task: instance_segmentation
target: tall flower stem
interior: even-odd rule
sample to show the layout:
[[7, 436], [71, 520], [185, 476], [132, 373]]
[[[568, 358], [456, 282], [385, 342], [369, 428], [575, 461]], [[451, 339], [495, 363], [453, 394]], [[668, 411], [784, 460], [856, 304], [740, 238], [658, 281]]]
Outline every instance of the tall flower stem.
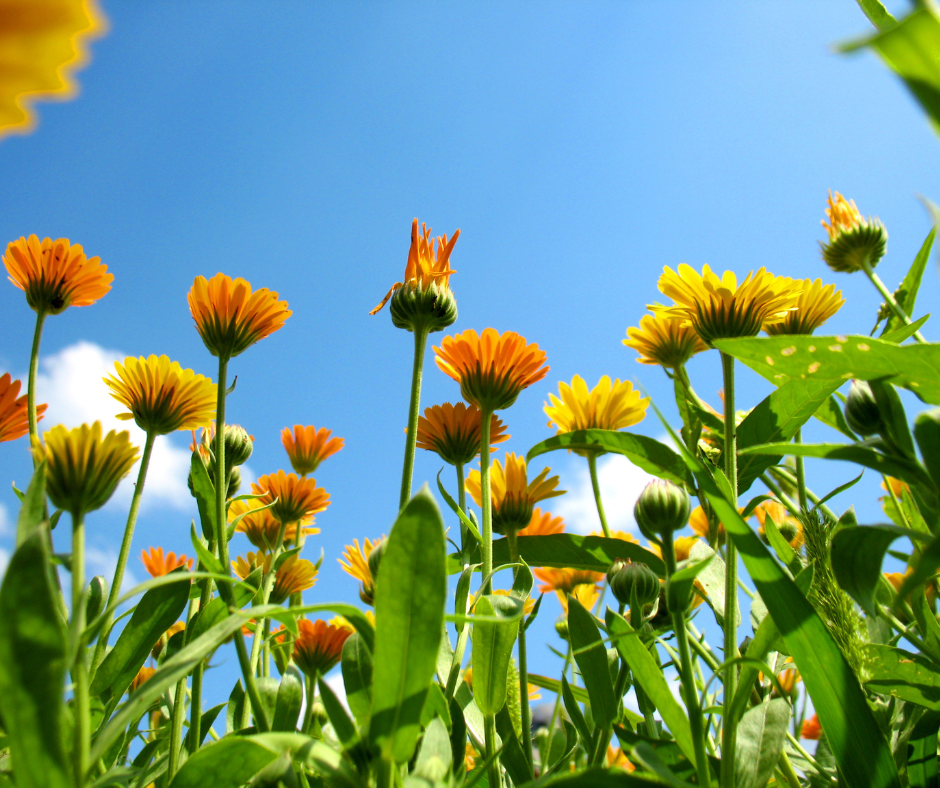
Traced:
[[[795, 459], [796, 466], [795, 466], [797, 482], [799, 503], [801, 511], [807, 509], [807, 496], [805, 475], [804, 460], [803, 456], [797, 455]], [[798, 429], [794, 437], [794, 441], [797, 445], [802, 443], [802, 429]]]
[[[910, 317], [905, 311], [897, 302], [893, 295], [878, 276], [867, 259], [863, 257], [860, 261], [861, 268], [884, 299], [886, 303], [897, 318], [901, 320], [904, 325], [909, 326], [913, 322]], [[920, 343], [926, 343], [926, 339], [918, 331], [913, 334], [916, 341]]]
[[[36, 380], [38, 368], [39, 353], [44, 322], [46, 315], [42, 310], [38, 310], [31, 351], [28, 379], [28, 387], [27, 396], [29, 433], [31, 446], [38, 438], [38, 422], [36, 406]], [[34, 456], [34, 465], [39, 462]]]
[[592, 451], [587, 456], [593, 492], [598, 513], [603, 532], [606, 538], [610, 538], [611, 535], [602, 501], [597, 471], [597, 452]]
[[[74, 718], [73, 772], [76, 788], [84, 788], [86, 775], [89, 767], [90, 730], [90, 716], [89, 683], [86, 659], [86, 650], [80, 642], [73, 670], [75, 711]], [[85, 620], [85, 607], [83, 601], [85, 566], [85, 538], [84, 515], [80, 510], [72, 514], [73, 520], [71, 570], [72, 596], [71, 625], [74, 633], [79, 634], [84, 630]]]
[[[458, 507], [463, 514], [467, 516], [466, 495], [464, 468], [463, 464], [459, 463], [455, 467], [457, 477]], [[464, 566], [468, 565], [470, 556], [472, 552], [470, 541], [470, 536], [466, 527], [461, 520], [460, 526], [461, 536], [461, 552], [462, 562]]]
[[[522, 738], [522, 747], [530, 773], [534, 774], [532, 758], [533, 750], [531, 732], [531, 712], [528, 694], [527, 651], [525, 621], [524, 613], [519, 625], [518, 642], [520, 703]], [[511, 562], [518, 562], [519, 558], [516, 532], [512, 530], [506, 530]], [[517, 575], [523, 568], [518, 567], [514, 570]]]
[[416, 326], [414, 332], [415, 348], [412, 381], [409, 409], [409, 417], [404, 459], [400, 500], [400, 510], [404, 507], [411, 497], [413, 470], [414, 462], [424, 358], [427, 337], [429, 332], [427, 328], [422, 326]]
[[[737, 682], [737, 665], [731, 661], [737, 654], [737, 554], [733, 541], [729, 538], [726, 545], [726, 556], [724, 626], [724, 660], [729, 663], [724, 670], [723, 685], [721, 788], [735, 788], [734, 759], [736, 736], [736, 721], [732, 719], [731, 710]], [[734, 358], [722, 351], [721, 355], [724, 390], [724, 415], [725, 471], [734, 499], [731, 504], [737, 507], [737, 455], [734, 376]], [[682, 625], [681, 629], [684, 638], [685, 629]]]
[[[121, 547], [117, 562], [106, 609], [111, 610], [118, 598], [122, 584], [133, 536], [145, 482], [156, 434], [148, 430], [139, 468], [138, 476], [130, 506]], [[109, 612], [98, 640], [92, 664], [92, 675], [97, 668], [104, 656], [113, 622], [113, 612]]]
[[[201, 739], [201, 693], [205, 662], [201, 660], [193, 669], [191, 704], [190, 729], [189, 733], [190, 751], [195, 752]], [[177, 693], [178, 703], [174, 706], [173, 715], [181, 715], [179, 719], [174, 718], [171, 725], [171, 745], [174, 726], [178, 726], [181, 735], [183, 709], [181, 701], [185, 691], [185, 677], [178, 686]], [[203, 581], [202, 589], [198, 604], [197, 610], [203, 610], [211, 598], [212, 580], [206, 577]], [[208, 542], [208, 549], [210, 553], [216, 553], [215, 538]], [[184, 635], [184, 647], [189, 644], [190, 632], [187, 621], [187, 628]], [[170, 765], [173, 765], [173, 752], [171, 748], [170, 759]], [[208, 567], [202, 566], [200, 561], [200, 568], [204, 571], [208, 571]]]
[[[492, 410], [481, 408], [481, 451], [480, 455], [481, 471], [481, 482], [482, 552], [483, 562], [482, 571], [485, 581], [480, 590], [481, 595], [490, 594], [491, 584], [489, 577], [493, 570], [493, 561], [492, 498], [490, 468], [490, 434]], [[496, 736], [495, 715], [489, 714], [484, 716], [485, 753], [487, 760], [492, 760], [489, 767], [489, 788], [501, 788], [500, 764], [493, 758], [496, 748]]]

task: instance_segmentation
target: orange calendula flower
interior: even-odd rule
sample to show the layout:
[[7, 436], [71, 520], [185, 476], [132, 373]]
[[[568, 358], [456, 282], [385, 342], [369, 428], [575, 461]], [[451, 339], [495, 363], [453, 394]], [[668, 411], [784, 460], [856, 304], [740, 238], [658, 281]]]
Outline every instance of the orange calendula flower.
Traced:
[[554, 568], [540, 567], [533, 569], [535, 576], [542, 584], [539, 588], [540, 592], [545, 593], [555, 591], [563, 608], [567, 614], [568, 604], [567, 596], [570, 594], [575, 596], [585, 608], [591, 609], [596, 601], [600, 588], [600, 584], [605, 578], [604, 574], [590, 571], [565, 568]]
[[790, 515], [786, 508], [779, 502], [772, 500], [767, 500], [758, 505], [753, 512], [759, 522], [759, 535], [767, 542], [765, 527], [766, 519], [770, 517], [786, 540], [794, 550], [799, 550], [804, 540], [802, 523], [796, 518]]
[[816, 740], [820, 739], [822, 732], [821, 725], [816, 714], [814, 714], [811, 718], [803, 722], [801, 728], [801, 738], [809, 740]]
[[649, 399], [643, 399], [630, 382], [617, 380], [613, 381], [606, 374], [592, 390], [588, 390], [586, 382], [576, 374], [569, 385], [563, 382], [559, 384], [560, 398], [550, 393], [549, 397], [551, 404], [545, 403], [543, 410], [549, 417], [548, 427], [556, 427], [556, 434], [592, 429], [618, 430], [638, 423], [644, 419], [649, 405]]
[[151, 667], [142, 666], [128, 688], [128, 692], [132, 693], [137, 690], [156, 673], [156, 669]]
[[531, 519], [528, 525], [518, 532], [518, 536], [530, 536], [547, 535], [563, 533], [565, 529], [565, 524], [562, 517], [552, 515], [552, 513], [547, 511], [543, 512], [539, 507], [534, 507]]
[[339, 662], [345, 642], [355, 630], [343, 619], [336, 617], [328, 623], [320, 619], [313, 621], [306, 619], [298, 619], [299, 632], [294, 642], [293, 660], [307, 676], [316, 677], [324, 675]]
[[438, 368], [460, 384], [463, 398], [486, 412], [508, 408], [513, 404], [521, 391], [544, 378], [549, 370], [545, 363], [546, 355], [535, 343], [527, 344], [525, 339], [514, 332], [499, 333], [494, 329], [487, 327], [480, 336], [472, 329], [443, 339], [440, 347], [434, 347]]
[[183, 554], [177, 556], [174, 552], [170, 552], [165, 555], [162, 547], [152, 547], [147, 551], [142, 551], [141, 560], [149, 574], [153, 577], [160, 577], [168, 574], [178, 568], [184, 566], [191, 571], [195, 559], [188, 558]]
[[252, 483], [252, 492], [263, 496], [257, 500], [266, 505], [277, 499], [276, 503], [268, 510], [273, 518], [281, 523], [292, 523], [324, 511], [330, 504], [330, 495], [322, 488], [317, 487], [315, 478], [300, 478], [293, 473], [287, 474], [282, 470], [274, 474], [259, 477], [256, 483]]
[[252, 345], [281, 328], [291, 314], [286, 301], [279, 301], [277, 293], [264, 288], [253, 291], [249, 282], [239, 278], [232, 280], [229, 276], [219, 273], [208, 281], [202, 276], [197, 276], [188, 295], [189, 306], [198, 331], [210, 353], [227, 359], [238, 355]]
[[[235, 530], [240, 533], [244, 533], [252, 544], [264, 552], [275, 548], [281, 525], [270, 513], [270, 509], [261, 509], [265, 505], [260, 499], [234, 500], [229, 506], [228, 519], [229, 524], [238, 520]], [[320, 533], [320, 529], [312, 526], [315, 519], [311, 516], [304, 519], [300, 524], [301, 531], [305, 537]], [[286, 525], [284, 536], [285, 542], [296, 541], [298, 529], [297, 522]]]
[[835, 284], [823, 286], [821, 279], [804, 279], [803, 288], [796, 305], [796, 309], [790, 311], [782, 321], [765, 325], [764, 330], [770, 335], [807, 335], [811, 334], [837, 312], [846, 303], [840, 291], [835, 291]]
[[[550, 468], [545, 468], [530, 484], [527, 480], [525, 459], [510, 452], [505, 457], [505, 467], [496, 459], [493, 464], [490, 479], [491, 483], [494, 531], [501, 534], [518, 531], [528, 526], [532, 519], [534, 503], [561, 495], [566, 491], [556, 489], [559, 482], [559, 476], [548, 478]], [[481, 472], [472, 469], [467, 478], [465, 487], [478, 506], [482, 506]]]
[[[446, 403], [429, 407], [418, 420], [416, 447], [436, 452], [447, 463], [458, 466], [468, 463], [480, 454], [482, 418], [480, 409], [474, 405], [468, 405], [462, 402], [456, 404]], [[505, 432], [506, 426], [494, 413], [491, 417], [490, 436], [491, 451], [495, 451], [495, 444], [508, 440], [510, 436]]]
[[666, 306], [655, 304], [648, 307], [656, 314], [681, 319], [695, 330], [704, 343], [711, 345], [715, 339], [756, 336], [763, 326], [782, 321], [795, 306], [802, 289], [802, 282], [785, 277], [777, 277], [762, 268], [751, 273], [739, 284], [733, 271], [725, 271], [721, 278], [706, 265], [700, 275], [691, 266], [681, 264], [677, 272], [666, 266], [657, 284], [661, 292], [675, 301], [674, 305]]
[[[21, 387], [21, 381], [12, 379], [10, 373], [5, 373], [0, 378], [0, 442], [16, 440], [26, 434], [29, 430], [28, 411], [28, 398], [27, 394], [17, 397]], [[44, 403], [36, 406], [37, 420], [41, 419], [47, 408]]]
[[107, 273], [107, 266], [101, 264], [99, 257], [87, 258], [81, 245], [73, 244], [66, 238], [55, 239], [45, 238], [41, 242], [35, 234], [28, 238], [22, 237], [8, 245], [3, 260], [11, 282], [25, 292], [28, 305], [36, 311], [45, 314], [59, 314], [70, 306], [85, 306], [93, 304], [110, 291], [113, 274]]
[[828, 206], [825, 212], [829, 222], [821, 221], [829, 236], [829, 242], [819, 242], [823, 258], [832, 271], [850, 273], [860, 270], [873, 269], [886, 252], [887, 232], [883, 224], [876, 218], [864, 219], [853, 201], [847, 200], [838, 192], [833, 196], [830, 189], [828, 199]]
[[184, 370], [178, 362], [171, 362], [167, 356], [152, 355], [146, 358], [127, 357], [123, 364], [115, 361], [116, 377], [110, 375], [103, 380], [111, 391], [111, 396], [127, 407], [130, 412], [118, 414], [117, 418], [124, 420], [134, 419], [140, 428], [156, 435], [167, 434], [176, 430], [191, 430], [208, 425], [215, 417], [217, 392], [215, 384], [208, 378], [189, 369]]
[[360, 597], [364, 604], [372, 605], [374, 600], [374, 578], [369, 559], [372, 554], [385, 539], [384, 535], [375, 540], [364, 539], [361, 548], [358, 539], [354, 539], [354, 545], [346, 545], [343, 556], [346, 560], [338, 559], [344, 571], [361, 582]]
[[683, 366], [694, 355], [708, 349], [694, 329], [682, 318], [675, 318], [656, 313], [652, 315], [645, 315], [641, 318], [639, 328], [629, 328], [627, 332], [628, 338], [623, 340], [623, 344], [636, 350], [639, 354], [638, 363], [657, 365], [673, 369]]
[[325, 428], [317, 429], [312, 426], [295, 425], [292, 430], [288, 428], [284, 428], [281, 435], [282, 443], [288, 455], [291, 465], [295, 472], [303, 476], [315, 472], [321, 462], [340, 451], [344, 445], [344, 440], [338, 437], [332, 438], [332, 431]]

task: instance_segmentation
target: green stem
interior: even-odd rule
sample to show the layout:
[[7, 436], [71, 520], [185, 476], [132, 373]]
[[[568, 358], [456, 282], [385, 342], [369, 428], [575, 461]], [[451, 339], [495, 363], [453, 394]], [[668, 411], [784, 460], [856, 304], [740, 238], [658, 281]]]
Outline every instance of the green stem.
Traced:
[[[549, 729], [549, 733], [553, 732], [558, 721], [562, 699], [562, 694], [560, 689], [556, 696], [556, 700], [553, 708], [553, 712]], [[568, 668], [571, 662], [572, 656], [572, 649], [569, 638], [565, 659], [563, 666], [562, 676], [566, 676]]]
[[422, 380], [423, 364], [428, 330], [424, 327], [416, 327], [414, 331], [415, 348], [412, 381], [409, 408], [409, 417], [404, 459], [400, 499], [400, 510], [410, 500], [411, 496], [413, 471]]
[[[518, 638], [520, 701], [522, 740], [522, 748], [531, 775], [534, 775], [533, 750], [531, 731], [531, 712], [528, 693], [527, 649], [525, 623], [525, 615], [519, 623]], [[516, 532], [512, 530], [507, 530], [507, 537], [511, 561], [518, 562], [519, 558]], [[522, 568], [516, 568], [515, 572], [516, 576]]]
[[[464, 465], [460, 463], [455, 466], [457, 478], [458, 506], [463, 515], [467, 515], [466, 495], [464, 469]], [[467, 566], [469, 563], [469, 559], [472, 554], [472, 545], [470, 541], [470, 535], [467, 528], [461, 520], [460, 524], [462, 565]]]
[[495, 746], [496, 738], [496, 734], [495, 715], [484, 715], [484, 732], [485, 758], [489, 762], [488, 773], [488, 783], [490, 788], [501, 788], [502, 784], [499, 761], [494, 757], [496, 752]]
[[[910, 317], [898, 303], [894, 297], [874, 271], [867, 258], [862, 258], [859, 265], [882, 296], [896, 317], [901, 320], [904, 325], [911, 325], [912, 321]], [[926, 340], [919, 331], [914, 333], [914, 338], [920, 343], [926, 343]]]
[[[73, 670], [75, 711], [74, 718], [74, 777], [76, 788], [84, 788], [85, 779], [89, 766], [90, 732], [90, 714], [89, 683], [85, 647], [79, 643]], [[72, 514], [73, 522], [71, 568], [72, 598], [71, 624], [73, 632], [80, 635], [85, 625], [85, 606], [83, 600], [85, 565], [85, 538], [84, 515], [80, 510]]]
[[[769, 474], [765, 473], [760, 476], [761, 480], [784, 504], [794, 516], [799, 516], [799, 509], [797, 504], [789, 499], [772, 481], [768, 482]], [[810, 488], [806, 486], [806, 495], [809, 501], [815, 505], [831, 522], [837, 522], [838, 518], [830, 508], [824, 504], [820, 504], [820, 498]], [[781, 466], [775, 466], [773, 472], [790, 484], [796, 485], [797, 481], [795, 476]]]
[[791, 788], [802, 788], [802, 785], [785, 750], [782, 750], [779, 765], [781, 770]]
[[903, 509], [900, 501], [895, 493], [887, 475], [886, 474], [882, 474], [884, 484], [899, 516], [903, 523], [904, 527], [911, 528], [911, 525]]
[[[147, 432], [145, 444], [141, 458], [138, 476], [133, 495], [113, 579], [108, 598], [107, 609], [111, 610], [119, 597], [134, 532], [135, 526], [155, 438], [155, 433]], [[113, 612], [109, 612], [98, 640], [92, 664], [92, 677], [104, 656], [113, 622]]]
[[[799, 503], [801, 511], [808, 509], [807, 502], [807, 495], [804, 464], [804, 456], [797, 455], [795, 458], [796, 468], [795, 466], [796, 473]], [[802, 429], [798, 429], [794, 437], [794, 441], [797, 445], [802, 443]]]
[[[726, 542], [726, 567], [725, 582], [726, 596], [724, 612], [724, 657], [729, 663], [723, 673], [723, 696], [721, 782], [722, 788], [735, 788], [734, 759], [736, 736], [736, 721], [731, 718], [731, 709], [737, 682], [737, 666], [731, 661], [737, 654], [737, 555], [733, 540], [729, 538]], [[731, 503], [737, 508], [737, 454], [734, 377], [734, 357], [721, 352], [724, 390], [725, 471], [734, 499]], [[685, 628], [683, 624], [680, 631], [685, 640]], [[707, 779], [707, 763], [705, 774]]]
[[602, 501], [597, 472], [597, 452], [590, 452], [587, 457], [588, 461], [593, 492], [598, 513], [602, 529], [605, 537], [610, 539], [611, 535]]
[[[189, 736], [191, 752], [195, 752], [197, 748], [196, 744], [201, 739], [201, 700], [202, 680], [205, 668], [205, 661], [200, 659], [193, 671]], [[203, 581], [201, 593], [197, 610], [203, 610], [209, 602], [211, 595], [212, 581], [207, 578]], [[184, 636], [184, 647], [189, 644], [190, 638], [189, 621]], [[215, 540], [211, 539], [208, 544], [209, 553], [215, 553]], [[174, 708], [174, 713], [182, 714], [182, 705]], [[204, 570], [208, 569], [200, 563], [200, 567]], [[182, 726], [181, 720], [178, 724]]]
[[[635, 687], [635, 691], [638, 705], [641, 713], [644, 718], [648, 738], [655, 740], [659, 739], [658, 729], [655, 723], [654, 706], [646, 694], [638, 682]], [[630, 608], [630, 623], [635, 631], [639, 631], [643, 624], [641, 611], [637, 605], [636, 609]], [[622, 694], [618, 697], [615, 692], [615, 696], [620, 701]], [[621, 670], [627, 666], [624, 661]]]
[[[492, 496], [490, 474], [490, 453], [489, 448], [492, 411], [486, 409], [481, 412], [481, 451], [480, 455], [481, 473], [481, 483], [482, 551], [483, 563], [482, 570], [484, 578], [488, 578], [493, 569], [492, 544], [493, 539], [492, 522]], [[490, 583], [488, 579], [486, 583], [481, 589], [481, 594], [490, 594]]]
[[[31, 352], [27, 386], [28, 418], [30, 442], [31, 446], [38, 438], [38, 421], [36, 407], [36, 381], [42, 332], [45, 318], [45, 314], [42, 310], [38, 310]], [[37, 461], [34, 457], [34, 466]]]
[[315, 674], [312, 676], [306, 676], [306, 685], [305, 689], [306, 693], [305, 700], [306, 700], [303, 724], [300, 732], [309, 735], [313, 717], [313, 705], [315, 690], [317, 683], [317, 675]]

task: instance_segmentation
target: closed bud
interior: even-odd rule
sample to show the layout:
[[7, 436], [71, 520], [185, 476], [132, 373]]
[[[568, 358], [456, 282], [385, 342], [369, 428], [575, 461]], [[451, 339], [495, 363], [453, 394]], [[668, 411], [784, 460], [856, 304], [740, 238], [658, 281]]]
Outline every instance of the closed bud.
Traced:
[[634, 598], [641, 609], [653, 603], [658, 597], [660, 590], [659, 578], [646, 564], [618, 559], [608, 570], [607, 577], [610, 588], [617, 600], [623, 605], [632, 606]]
[[684, 489], [668, 481], [658, 479], [649, 483], [640, 494], [634, 509], [635, 518], [643, 533], [669, 534], [685, 525], [690, 515], [690, 501], [688, 495]]
[[860, 380], [853, 380], [845, 404], [845, 418], [850, 428], [855, 432], [865, 437], [879, 433], [883, 429], [884, 425], [880, 410], [868, 383]]
[[108, 592], [108, 585], [104, 576], [94, 576], [88, 586], [89, 594], [86, 607], [86, 620], [90, 622], [102, 613]]
[[566, 614], [563, 614], [559, 616], [555, 623], [556, 632], [563, 640], [568, 641], [569, 637], [569, 628]]
[[396, 290], [391, 299], [390, 308], [393, 325], [410, 331], [423, 330], [430, 332], [440, 331], [452, 325], [457, 320], [457, 306], [455, 297], [447, 284], [434, 281], [423, 287], [419, 284], [407, 283]]
[[235, 467], [230, 470], [228, 481], [227, 493], [226, 497], [230, 498], [236, 495], [241, 486], [242, 478], [239, 468]]
[[247, 462], [253, 452], [253, 440], [244, 428], [238, 425], [226, 424], [224, 430], [225, 456], [226, 464], [230, 467], [239, 466]]

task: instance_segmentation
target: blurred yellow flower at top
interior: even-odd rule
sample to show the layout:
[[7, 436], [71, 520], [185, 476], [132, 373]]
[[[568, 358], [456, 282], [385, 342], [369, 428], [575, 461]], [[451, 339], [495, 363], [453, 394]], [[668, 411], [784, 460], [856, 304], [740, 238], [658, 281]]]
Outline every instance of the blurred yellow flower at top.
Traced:
[[236, 279], [219, 273], [210, 280], [198, 275], [188, 295], [190, 310], [198, 332], [212, 355], [228, 359], [238, 355], [252, 345], [280, 329], [292, 313], [287, 307], [287, 301], [278, 301], [278, 294], [265, 288], [252, 291], [251, 285], [243, 279]]
[[821, 279], [804, 279], [803, 289], [797, 302], [796, 309], [790, 311], [782, 321], [766, 324], [763, 329], [770, 335], [806, 335], [811, 334], [837, 312], [846, 303], [840, 291], [835, 291], [835, 284], [823, 286]]
[[80, 244], [72, 244], [65, 238], [54, 240], [45, 237], [40, 243], [38, 236], [32, 234], [28, 239], [23, 237], [8, 244], [3, 260], [11, 282], [25, 293], [28, 305], [35, 311], [45, 314], [59, 314], [70, 306], [90, 306], [110, 291], [113, 274], [107, 273], [107, 266], [101, 264], [99, 257], [87, 258]]
[[134, 419], [140, 428], [156, 435], [163, 435], [178, 430], [191, 430], [208, 425], [215, 417], [217, 391], [215, 384], [208, 378], [189, 369], [184, 370], [178, 362], [171, 362], [169, 357], [152, 355], [146, 358], [127, 357], [123, 363], [114, 362], [118, 378], [110, 375], [103, 380], [111, 391], [111, 396], [127, 407], [131, 412], [118, 414], [117, 418], [124, 420]]
[[[436, 452], [445, 462], [456, 466], [468, 463], [480, 454], [482, 419], [481, 410], [475, 405], [468, 405], [462, 402], [455, 405], [450, 403], [428, 407], [418, 421], [416, 447]], [[505, 431], [505, 424], [493, 413], [490, 424], [490, 437], [491, 451], [495, 450], [492, 445], [508, 440], [510, 436]]]
[[725, 271], [720, 277], [705, 264], [701, 275], [688, 265], [680, 264], [677, 272], [666, 266], [657, 284], [661, 292], [675, 301], [673, 306], [649, 305], [650, 309], [659, 315], [682, 319], [685, 325], [692, 326], [704, 342], [710, 345], [717, 339], [756, 336], [763, 326], [783, 320], [789, 311], [795, 307], [802, 288], [802, 282], [785, 277], [774, 276], [763, 268], [751, 273], [739, 284], [733, 271]]
[[[29, 428], [28, 419], [28, 398], [26, 394], [18, 397], [22, 381], [12, 379], [10, 373], [5, 373], [0, 378], [0, 442], [16, 440], [26, 434]], [[41, 419], [47, 407], [45, 404], [37, 405], [37, 420]]]
[[339, 437], [331, 437], [332, 431], [325, 428], [317, 429], [311, 426], [294, 425], [293, 430], [285, 428], [281, 431], [282, 443], [288, 455], [292, 467], [296, 473], [305, 476], [315, 471], [321, 462], [340, 451], [344, 445], [344, 440]]
[[547, 511], [543, 512], [539, 507], [534, 507], [531, 519], [528, 525], [518, 532], [518, 536], [532, 536], [547, 535], [563, 533], [565, 529], [565, 524], [562, 517], [552, 515], [552, 513]]
[[25, 134], [32, 131], [37, 123], [30, 106], [37, 100], [68, 100], [78, 92], [70, 76], [88, 62], [87, 41], [106, 33], [107, 23], [94, 0], [1, 0], [0, 5], [0, 127], [0, 138], [11, 133]]
[[586, 383], [579, 375], [575, 375], [570, 385], [563, 382], [559, 384], [560, 399], [550, 392], [549, 397], [551, 404], [545, 403], [543, 410], [549, 417], [548, 427], [556, 427], [556, 434], [592, 429], [618, 430], [638, 423], [644, 419], [650, 400], [642, 398], [629, 381], [611, 380], [609, 376], [604, 375], [593, 389], [588, 390]]
[[696, 332], [683, 318], [675, 318], [655, 313], [651, 315], [645, 315], [641, 318], [639, 328], [629, 328], [627, 332], [628, 338], [623, 340], [623, 344], [636, 350], [640, 355], [637, 361], [644, 364], [661, 366], [674, 369], [684, 365], [693, 355], [708, 349]]
[[[620, 540], [635, 544], [639, 543], [636, 537], [632, 534], [628, 532], [620, 530], [611, 530], [609, 538]], [[589, 535], [598, 537], [605, 538], [605, 534], [601, 531], [594, 531]]]

